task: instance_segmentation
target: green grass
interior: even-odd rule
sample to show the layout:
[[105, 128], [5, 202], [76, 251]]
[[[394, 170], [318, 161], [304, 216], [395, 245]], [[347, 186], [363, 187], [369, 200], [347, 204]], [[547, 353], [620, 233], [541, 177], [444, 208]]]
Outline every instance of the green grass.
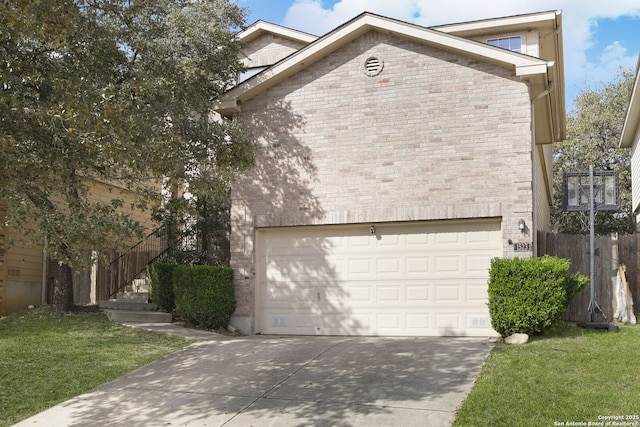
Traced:
[[102, 313], [86, 311], [68, 314], [55, 314], [46, 306], [37, 309], [10, 315], [0, 319], [0, 426], [8, 426], [98, 386], [181, 348], [189, 344], [189, 340], [122, 326], [111, 322]]
[[640, 419], [632, 419], [640, 415], [640, 326], [621, 326], [619, 332], [586, 330], [573, 325], [564, 325], [546, 337], [535, 337], [524, 346], [510, 346], [499, 343], [489, 356], [470, 394], [456, 417], [454, 427], [481, 426], [556, 426], [572, 423], [590, 423], [605, 422], [601, 416], [623, 416], [618, 422], [628, 422], [640, 424]]

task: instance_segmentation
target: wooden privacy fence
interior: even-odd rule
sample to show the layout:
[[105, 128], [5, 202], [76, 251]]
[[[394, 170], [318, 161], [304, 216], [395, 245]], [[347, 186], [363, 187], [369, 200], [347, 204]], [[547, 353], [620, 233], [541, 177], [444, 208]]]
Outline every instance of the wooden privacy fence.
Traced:
[[[619, 265], [623, 263], [626, 267], [626, 277], [634, 302], [634, 312], [637, 312], [637, 303], [640, 299], [640, 282], [639, 278], [640, 262], [638, 251], [640, 240], [639, 234], [616, 236], [596, 236], [595, 240], [594, 263], [595, 300], [608, 320], [613, 321], [615, 298], [615, 288]], [[571, 273], [580, 272], [589, 278], [589, 235], [573, 235], [538, 232], [538, 257], [547, 254], [571, 260]], [[590, 299], [590, 291], [588, 286], [571, 301], [565, 320], [574, 321], [586, 321], [590, 319], [588, 308]], [[598, 313], [595, 321], [603, 321], [602, 316]]]

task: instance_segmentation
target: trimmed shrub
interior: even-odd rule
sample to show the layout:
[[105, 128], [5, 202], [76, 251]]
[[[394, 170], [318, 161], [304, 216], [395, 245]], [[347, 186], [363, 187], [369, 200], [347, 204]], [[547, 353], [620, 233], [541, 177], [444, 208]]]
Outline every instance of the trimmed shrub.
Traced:
[[492, 260], [488, 288], [489, 301], [488, 303], [492, 327], [503, 336], [508, 336], [514, 333], [541, 334], [555, 326], [563, 317], [573, 296], [587, 285], [588, 278], [578, 273], [569, 276], [570, 260], [549, 256], [537, 258], [523, 259], [519, 258], [509, 259], [496, 258]]
[[151, 301], [167, 311], [172, 311], [175, 306], [175, 299], [173, 287], [173, 271], [178, 264], [162, 263], [155, 263], [147, 266], [147, 272], [150, 282], [149, 294]]
[[225, 328], [229, 325], [231, 314], [235, 311], [236, 303], [234, 296], [233, 279], [233, 271], [230, 267], [216, 266], [193, 266], [179, 265], [174, 269], [173, 278], [176, 308], [176, 314], [193, 323], [211, 329]]

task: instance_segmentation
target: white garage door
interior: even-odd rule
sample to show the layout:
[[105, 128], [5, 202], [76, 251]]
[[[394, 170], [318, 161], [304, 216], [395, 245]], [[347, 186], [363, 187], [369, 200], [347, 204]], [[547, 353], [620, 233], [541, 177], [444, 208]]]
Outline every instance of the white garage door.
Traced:
[[256, 331], [265, 334], [329, 335], [434, 336], [451, 336], [458, 335], [479, 336], [496, 335], [491, 327], [487, 306], [487, 283], [490, 260], [503, 254], [500, 221], [449, 221], [375, 225], [375, 234], [371, 234], [370, 225], [326, 227], [302, 227], [262, 230], [258, 232], [257, 255]]

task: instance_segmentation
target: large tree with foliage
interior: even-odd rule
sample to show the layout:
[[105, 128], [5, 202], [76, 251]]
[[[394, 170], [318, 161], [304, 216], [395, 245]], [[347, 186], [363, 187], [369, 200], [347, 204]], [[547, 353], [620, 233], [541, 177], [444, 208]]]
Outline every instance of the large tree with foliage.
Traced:
[[595, 170], [613, 170], [619, 172], [621, 207], [620, 211], [597, 211], [595, 219], [595, 230], [597, 234], [607, 234], [615, 232], [623, 234], [634, 233], [635, 225], [631, 209], [631, 186], [630, 153], [628, 148], [622, 148], [618, 146], [634, 80], [634, 73], [629, 70], [622, 70], [615, 79], [597, 88], [585, 87], [575, 99], [574, 110], [569, 114], [567, 124], [567, 139], [555, 145], [553, 162], [554, 174], [554, 203], [552, 209], [552, 223], [555, 230], [562, 233], [577, 234], [589, 234], [589, 212], [563, 212], [562, 207], [563, 190], [562, 185], [564, 172], [577, 172], [588, 171], [591, 164]]
[[[226, 190], [235, 173], [252, 164], [254, 145], [235, 121], [215, 119], [213, 102], [234, 80], [241, 67], [237, 60], [240, 47], [233, 31], [243, 24], [245, 12], [231, 0], [17, 0], [0, 2], [0, 202], [5, 215], [4, 223], [41, 243], [46, 242], [47, 253], [58, 265], [54, 272], [54, 308], [68, 310], [73, 303], [72, 270], [90, 264], [91, 250], [116, 245], [141, 232], [141, 226], [132, 219], [131, 211], [157, 208], [161, 199], [159, 177], [169, 178], [175, 185], [164, 186], [177, 191], [192, 182], [191, 189], [204, 199], [217, 197]], [[110, 200], [95, 200], [91, 196], [92, 180], [127, 189], [127, 199], [115, 190]], [[168, 216], [179, 217], [180, 212], [164, 212]]]

